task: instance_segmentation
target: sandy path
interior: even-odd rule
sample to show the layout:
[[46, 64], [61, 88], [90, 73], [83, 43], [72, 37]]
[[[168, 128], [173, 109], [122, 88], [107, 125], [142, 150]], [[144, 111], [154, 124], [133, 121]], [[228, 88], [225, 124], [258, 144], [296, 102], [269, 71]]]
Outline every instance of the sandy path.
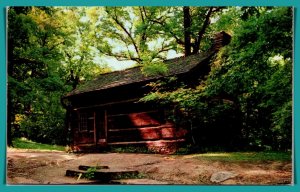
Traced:
[[229, 171], [238, 175], [233, 178], [218, 184], [236, 184], [241, 185], [245, 184], [249, 185], [254, 184], [270, 185], [279, 184], [290, 184], [292, 181], [292, 167], [291, 162], [270, 162], [254, 163], [244, 162], [234, 163], [215, 161], [210, 161], [202, 159], [197, 159], [189, 155], [173, 156], [154, 154], [136, 154], [120, 153], [86, 154], [70, 154], [62, 152], [39, 152], [19, 150], [8, 150], [7, 157], [8, 161], [7, 172], [7, 184], [87, 184], [92, 182], [88, 180], [66, 177], [64, 172], [68, 169], [75, 169], [80, 165], [87, 165], [91, 166], [102, 165], [106, 165], [113, 169], [137, 170], [147, 178], [172, 184], [202, 184], [215, 185], [210, 180], [211, 174], [221, 171]]

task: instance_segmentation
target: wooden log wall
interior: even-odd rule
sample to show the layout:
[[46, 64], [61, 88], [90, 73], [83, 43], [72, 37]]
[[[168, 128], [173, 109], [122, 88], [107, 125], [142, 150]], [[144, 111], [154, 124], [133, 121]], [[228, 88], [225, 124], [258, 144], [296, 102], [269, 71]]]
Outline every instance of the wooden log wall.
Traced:
[[123, 145], [146, 146], [149, 150], [154, 151], [160, 153], [171, 153], [175, 152], [178, 142], [184, 141], [185, 136], [187, 132], [186, 130], [177, 128], [171, 123], [165, 121], [164, 113], [161, 111], [147, 111], [143, 112], [135, 113], [112, 115], [108, 115], [108, 133], [108, 144], [112, 146], [115, 145], [121, 146]]
[[[105, 109], [96, 108], [87, 110], [79, 111], [77, 113], [78, 118], [74, 118], [77, 122], [73, 122], [74, 138], [74, 145], [78, 147], [79, 151], [87, 150], [84, 147], [90, 146], [98, 148], [115, 145], [142, 145], [147, 147], [153, 151], [174, 151], [176, 144], [179, 140], [183, 142], [187, 130], [176, 128], [173, 124], [166, 121], [165, 119], [164, 110], [152, 109], [144, 110], [148, 108], [139, 107], [117, 106], [114, 108]], [[80, 129], [80, 115], [85, 113], [87, 114], [88, 127], [85, 131]], [[172, 150], [169, 150], [171, 146]]]

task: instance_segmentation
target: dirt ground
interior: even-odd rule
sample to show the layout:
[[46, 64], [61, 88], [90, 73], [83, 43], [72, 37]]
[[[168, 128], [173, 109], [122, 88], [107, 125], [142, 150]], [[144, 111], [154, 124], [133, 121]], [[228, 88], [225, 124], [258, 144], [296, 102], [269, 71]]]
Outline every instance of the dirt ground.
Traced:
[[[153, 154], [113, 153], [83, 154], [76, 154], [61, 152], [45, 152], [25, 150], [8, 149], [7, 156], [7, 184], [95, 184], [88, 180], [69, 177], [65, 177], [66, 169], [76, 169], [80, 165], [86, 165], [93, 166], [106, 165], [113, 169], [132, 170], [137, 170], [143, 175], [144, 179], [139, 180], [136, 184], [153, 184], [147, 183], [147, 179], [155, 180], [162, 183], [171, 184], [223, 185], [284, 185], [292, 183], [292, 166], [291, 162], [275, 162], [275, 161], [256, 163], [246, 162], [240, 162], [236, 163], [216, 161], [194, 158], [193, 155], [184, 155], [176, 156]], [[228, 171], [237, 175], [220, 183], [214, 183], [209, 180], [213, 174], [221, 171]]]

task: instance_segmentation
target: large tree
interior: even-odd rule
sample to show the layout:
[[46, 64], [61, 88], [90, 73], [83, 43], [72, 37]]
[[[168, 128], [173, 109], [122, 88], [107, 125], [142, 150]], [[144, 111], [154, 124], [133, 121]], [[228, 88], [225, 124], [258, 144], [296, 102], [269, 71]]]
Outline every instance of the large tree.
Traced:
[[292, 68], [293, 38], [293, 10], [289, 7], [260, 7], [252, 8], [245, 7], [243, 8], [236, 8], [242, 17], [240, 19], [239, 26], [234, 29], [233, 33], [234, 37], [231, 45], [224, 54], [223, 59], [219, 62], [223, 63], [215, 72], [208, 88], [209, 92], [221, 95], [225, 95], [230, 98], [235, 98], [234, 102], [240, 106], [240, 110], [242, 113], [241, 120], [242, 135], [246, 144], [258, 147], [270, 149], [290, 149], [292, 140]]
[[56, 49], [57, 45], [61, 43], [62, 40], [56, 37], [59, 37], [59, 31], [56, 30], [57, 26], [57, 22], [51, 16], [52, 12], [50, 8], [16, 7], [10, 7], [8, 11], [8, 93], [8, 125], [7, 129], [8, 133], [8, 144], [11, 145], [12, 130], [16, 134], [19, 129], [20, 121], [25, 118], [33, 115], [37, 98], [41, 96], [35, 87], [40, 86], [41, 87], [57, 83], [54, 76], [49, 73], [53, 69], [51, 64], [55, 64], [54, 60], [58, 58], [58, 50]]
[[153, 62], [166, 59], [167, 52], [171, 50], [188, 55], [198, 53], [202, 49], [209, 48], [205, 45], [210, 36], [208, 29], [212, 18], [221, 10], [221, 8], [209, 7], [106, 7], [99, 11], [99, 23], [96, 35], [99, 39], [98, 49], [103, 54], [114, 57], [120, 60], [132, 60], [140, 64]]
[[65, 139], [61, 133], [65, 128], [64, 124], [65, 110], [61, 104], [61, 98], [66, 92], [76, 88], [80, 80], [85, 80], [91, 78], [103, 69], [98, 65], [92, 62], [94, 57], [90, 42], [94, 41], [88, 36], [91, 27], [86, 23], [80, 21], [80, 14], [85, 9], [44, 7], [10, 7], [8, 11], [8, 129], [8, 144], [11, 145], [12, 136], [25, 136], [36, 141], [60, 143]]
[[101, 65], [95, 63], [94, 59], [99, 55], [99, 51], [95, 48], [95, 32], [96, 22], [94, 21], [87, 20], [88, 15], [92, 14], [94, 8], [89, 9], [85, 7], [72, 7], [66, 8], [60, 10], [58, 14], [59, 19], [65, 23], [61, 29], [61, 30], [66, 33], [65, 40], [63, 44], [59, 46], [60, 51], [64, 57], [60, 60], [61, 64], [60, 70], [67, 75], [64, 76], [66, 83], [72, 86], [72, 89], [76, 89], [80, 82], [80, 81], [89, 80], [97, 75], [102, 72], [106, 72], [110, 70], [105, 64]]

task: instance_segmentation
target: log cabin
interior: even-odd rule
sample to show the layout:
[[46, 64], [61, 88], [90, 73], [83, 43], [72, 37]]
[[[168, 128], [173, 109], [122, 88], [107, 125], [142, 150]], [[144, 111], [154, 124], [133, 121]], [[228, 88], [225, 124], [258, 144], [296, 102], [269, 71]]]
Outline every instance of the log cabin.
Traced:
[[213, 46], [207, 52], [163, 61], [168, 68], [167, 74], [146, 75], [142, 74], [141, 67], [135, 67], [119, 71], [102, 74], [92, 81], [86, 82], [74, 90], [65, 95], [62, 100], [64, 105], [67, 109], [67, 120], [68, 128], [71, 132], [72, 141], [71, 145], [73, 150], [77, 151], [96, 150], [100, 150], [105, 147], [112, 146], [143, 146], [152, 151], [160, 153], [173, 153], [184, 140], [188, 130], [184, 127], [178, 127], [166, 117], [171, 109], [167, 107], [162, 108], [150, 103], [143, 103], [138, 101], [149, 92], [149, 87], [145, 86], [149, 83], [168, 77], [176, 77], [178, 82], [182, 82], [191, 87], [198, 85], [200, 80], [210, 71], [210, 64], [213, 57], [220, 48], [230, 42], [230, 35], [224, 32], [220, 32], [215, 35]]

